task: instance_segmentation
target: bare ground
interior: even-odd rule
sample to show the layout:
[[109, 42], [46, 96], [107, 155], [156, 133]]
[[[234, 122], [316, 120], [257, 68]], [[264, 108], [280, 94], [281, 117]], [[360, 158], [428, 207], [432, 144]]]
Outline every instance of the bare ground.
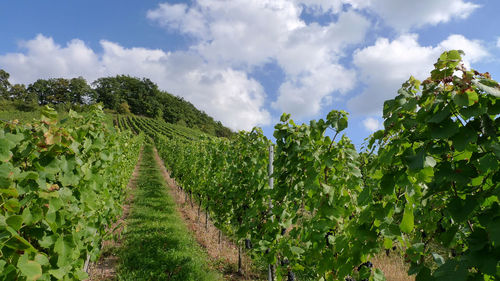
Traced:
[[407, 271], [408, 265], [404, 263], [403, 258], [399, 254], [395, 253], [391, 253], [387, 256], [385, 253], [381, 253], [372, 259], [372, 262], [375, 268], [378, 268], [383, 271], [387, 281], [414, 281], [416, 276], [408, 276]]
[[257, 272], [252, 264], [251, 259], [246, 255], [242, 253], [242, 274], [237, 273], [238, 265], [238, 248], [235, 243], [223, 235], [221, 235], [220, 245], [219, 242], [219, 231], [210, 220], [206, 221], [206, 214], [202, 211], [198, 212], [198, 207], [194, 201], [192, 206], [189, 200], [185, 201], [185, 193], [180, 189], [175, 180], [171, 178], [155, 148], [154, 150], [155, 158], [160, 168], [162, 174], [169, 187], [168, 191], [176, 203], [178, 212], [188, 228], [193, 234], [199, 244], [208, 254], [212, 260], [212, 264], [215, 269], [223, 274], [226, 280], [258, 280], [262, 279]]
[[116, 255], [116, 251], [121, 245], [121, 234], [124, 228], [126, 219], [130, 212], [130, 206], [133, 199], [131, 190], [135, 189], [139, 174], [139, 170], [142, 159], [142, 147], [136, 165], [127, 186], [127, 197], [122, 208], [122, 215], [109, 229], [115, 239], [103, 241], [102, 247], [101, 249], [102, 253], [98, 261], [90, 264], [88, 269], [89, 281], [106, 280], [116, 280], [116, 267], [118, 263], [118, 256]]

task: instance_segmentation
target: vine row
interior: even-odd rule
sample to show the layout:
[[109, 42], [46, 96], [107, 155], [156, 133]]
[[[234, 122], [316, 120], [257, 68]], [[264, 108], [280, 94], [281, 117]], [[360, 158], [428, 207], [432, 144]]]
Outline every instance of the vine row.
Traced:
[[269, 264], [276, 265], [277, 280], [298, 278], [320, 280], [385, 280], [383, 272], [365, 266], [374, 255], [396, 246], [403, 252], [410, 267], [408, 274], [416, 274], [417, 280], [498, 280], [500, 276], [500, 211], [499, 204], [500, 186], [500, 143], [499, 139], [500, 87], [488, 74], [466, 69], [461, 60], [462, 51], [448, 51], [440, 56], [429, 78], [421, 82], [412, 77], [400, 89], [397, 96], [384, 104], [384, 129], [376, 132], [367, 140], [365, 148], [360, 153], [342, 132], [348, 127], [347, 114], [342, 111], [331, 111], [326, 118], [297, 126], [286, 113], [275, 127], [274, 136], [276, 140], [273, 178], [274, 188], [269, 187], [267, 148], [272, 144], [258, 128], [248, 132], [241, 132], [232, 139], [204, 138], [191, 142], [178, 138], [165, 138], [158, 134], [154, 138], [161, 156], [175, 178], [185, 190], [206, 208], [217, 226], [232, 234], [255, 253], [265, 258]]

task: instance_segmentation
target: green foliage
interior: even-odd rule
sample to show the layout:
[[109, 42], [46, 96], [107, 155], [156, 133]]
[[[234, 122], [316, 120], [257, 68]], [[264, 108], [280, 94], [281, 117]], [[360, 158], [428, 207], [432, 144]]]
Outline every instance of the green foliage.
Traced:
[[[370, 192], [375, 200], [371, 204], [383, 204], [391, 207], [396, 211], [377, 228], [386, 238], [392, 238], [394, 226], [399, 223], [400, 230], [408, 235], [397, 233], [411, 262], [410, 272], [417, 275], [417, 280], [492, 280], [500, 277], [500, 249], [497, 229], [500, 221], [499, 197], [500, 157], [499, 126], [500, 101], [495, 93], [500, 87], [489, 75], [467, 69], [461, 64], [461, 51], [450, 51], [442, 54], [431, 73], [431, 77], [421, 83], [413, 77], [403, 85], [394, 99], [386, 101], [384, 105], [384, 130], [376, 133], [370, 141], [371, 145], [378, 144], [378, 155], [367, 170], [373, 179], [383, 175], [379, 186], [373, 185]], [[447, 255], [443, 257], [435, 253], [433, 245], [446, 249]], [[384, 185], [392, 185], [391, 192], [384, 192]]]
[[39, 104], [42, 105], [50, 104], [55, 105], [64, 104], [66, 105], [87, 103], [91, 101], [94, 94], [93, 91], [83, 78], [79, 77], [80, 78], [74, 78], [70, 80], [63, 78], [54, 78], [46, 80], [40, 79], [28, 86], [27, 90], [29, 98], [32, 99], [36, 96]]
[[[249, 239], [254, 246], [253, 253], [261, 255], [270, 263], [287, 260], [286, 264], [277, 268], [277, 276], [286, 277], [289, 270], [297, 271], [300, 276], [316, 279], [323, 278], [331, 280], [354, 274], [354, 268], [366, 260], [369, 254], [378, 252], [377, 233], [367, 229], [367, 222], [363, 224], [353, 216], [358, 210], [355, 203], [358, 195], [362, 190], [362, 181], [357, 152], [345, 136], [335, 139], [347, 126], [347, 117], [345, 112], [332, 111], [326, 120], [313, 121], [308, 125], [297, 125], [285, 115], [281, 118], [283, 123], [276, 125], [275, 136], [277, 140], [274, 164], [275, 189], [269, 189], [267, 172], [269, 141], [263, 135], [261, 130], [255, 129], [251, 132], [241, 132], [231, 140], [213, 138], [192, 142], [174, 138], [169, 140], [160, 136], [155, 138], [159, 151], [175, 177], [187, 192], [197, 199], [204, 208], [208, 209], [217, 226], [234, 234], [237, 240]], [[334, 138], [324, 135], [328, 127], [334, 131]], [[269, 209], [270, 202], [273, 207]]]
[[196, 128], [208, 134], [225, 137], [230, 137], [233, 133], [219, 122], [215, 121], [205, 113], [197, 109], [190, 103], [180, 98], [159, 90], [157, 85], [145, 78], [141, 79], [123, 75], [120, 76], [100, 78], [93, 83], [95, 88], [97, 101], [103, 103], [105, 107], [115, 110], [120, 113], [125, 113], [121, 107], [122, 103], [127, 103], [132, 114], [163, 120], [169, 123], [184, 123], [187, 127]]
[[52, 109], [47, 107], [42, 110], [43, 115], [40, 121], [21, 125], [16, 122], [2, 123], [0, 127], [0, 268], [0, 280], [49, 280], [53, 278], [68, 280], [83, 279], [87, 278], [82, 266], [89, 255], [94, 261], [100, 249], [100, 244], [106, 228], [114, 221], [121, 211], [121, 203], [124, 198], [124, 189], [135, 163], [142, 138], [121, 134], [104, 125], [102, 109], [97, 108], [83, 117], [70, 111], [68, 120], [57, 122], [58, 114]]
[[143, 132], [152, 138], [156, 138], [157, 134], [158, 135], [164, 136], [169, 138], [176, 137], [182, 138], [188, 140], [196, 140], [203, 136], [207, 136], [203, 132], [183, 126], [179, 125], [166, 123], [162, 120], [155, 119], [135, 116], [120, 116], [120, 115], [116, 117], [115, 122], [120, 129], [131, 129], [134, 133]]
[[500, 119], [499, 84], [488, 75], [468, 70], [461, 64], [461, 51], [450, 51], [443, 54], [436, 63], [430, 78], [421, 82], [412, 77], [400, 89], [397, 96], [384, 104], [384, 130], [377, 131], [369, 140], [368, 151], [358, 154], [348, 138], [339, 134], [347, 127], [347, 113], [340, 111], [331, 111], [325, 119], [297, 126], [287, 113], [281, 117], [281, 122], [275, 126], [276, 154], [274, 161], [274, 189], [269, 188], [266, 175], [268, 141], [259, 130], [242, 132], [232, 139], [203, 139], [194, 143], [178, 138], [167, 139], [158, 134], [154, 136], [162, 157], [174, 176], [187, 192], [208, 209], [217, 226], [233, 234], [239, 241], [249, 238], [254, 246], [253, 253], [262, 255], [271, 264], [281, 261], [277, 269], [278, 280], [283, 280], [291, 270], [303, 277], [318, 280], [343, 280], [347, 275], [358, 279], [385, 280], [381, 270], [371, 271], [357, 267], [382, 250], [398, 245], [404, 249], [407, 260], [411, 265], [409, 273], [417, 275], [417, 280], [498, 280], [500, 270], [500, 226], [499, 186], [500, 148], [499, 137]]
[[128, 102], [122, 102], [119, 106], [117, 112], [121, 114], [131, 114], [130, 108], [128, 104], [126, 103]]
[[10, 82], [8, 80], [10, 76], [11, 75], [2, 69], [0, 69], [0, 98], [7, 99], [9, 98], [9, 93], [11, 86]]
[[102, 103], [106, 109], [123, 114], [131, 113], [142, 116], [153, 118], [174, 124], [182, 124], [187, 127], [200, 130], [208, 134], [223, 137], [231, 137], [233, 132], [211, 117], [196, 108], [190, 103], [181, 98], [159, 90], [157, 85], [147, 78], [141, 79], [124, 75], [100, 78], [93, 82], [94, 90], [83, 77], [68, 79], [63, 78], [41, 79], [27, 86], [20, 84], [11, 85], [8, 81], [10, 74], [0, 69], [0, 100], [11, 100], [15, 101], [17, 109], [23, 111], [35, 111], [37, 106], [50, 104], [60, 111], [66, 111], [85, 105], [96, 103]]

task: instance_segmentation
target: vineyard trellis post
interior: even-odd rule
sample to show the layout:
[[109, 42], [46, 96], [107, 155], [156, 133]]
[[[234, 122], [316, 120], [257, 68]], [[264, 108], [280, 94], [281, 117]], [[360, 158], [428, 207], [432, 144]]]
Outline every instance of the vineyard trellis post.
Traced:
[[[269, 147], [269, 164], [268, 169], [269, 181], [269, 185], [270, 189], [274, 189], [274, 183], [272, 173], [273, 175], [273, 170], [274, 152], [274, 148], [272, 144]], [[274, 281], [274, 267], [271, 263], [268, 266], [268, 281]], [[269, 198], [269, 211], [271, 214], [271, 219], [273, 222], [274, 218], [272, 215], [272, 209], [273, 207], [271, 198]]]

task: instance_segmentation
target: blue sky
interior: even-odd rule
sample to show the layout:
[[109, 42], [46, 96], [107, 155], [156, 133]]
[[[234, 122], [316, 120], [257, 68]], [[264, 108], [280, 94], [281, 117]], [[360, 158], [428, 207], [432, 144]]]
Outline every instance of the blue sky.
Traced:
[[277, 0], [107, 1], [41, 1], [37, 0], [11, 1], [2, 0], [0, 4], [0, 67], [11, 74], [11, 82], [29, 84], [40, 78], [84, 76], [90, 83], [99, 77], [121, 74], [150, 78], [166, 91], [181, 96], [234, 130], [262, 126], [267, 137], [272, 135], [273, 127], [282, 112], [291, 113], [294, 120], [302, 122], [325, 117], [331, 109], [341, 109], [350, 112], [350, 127], [347, 133], [358, 146], [372, 132], [381, 126], [382, 101], [393, 97], [401, 84], [411, 75], [425, 80], [440, 52], [449, 49], [463, 49], [466, 53], [466, 63], [481, 72], [489, 71], [497, 81], [500, 74], [500, 21], [497, 14], [500, 9], [500, 1], [492, 0], [327, 0]]

